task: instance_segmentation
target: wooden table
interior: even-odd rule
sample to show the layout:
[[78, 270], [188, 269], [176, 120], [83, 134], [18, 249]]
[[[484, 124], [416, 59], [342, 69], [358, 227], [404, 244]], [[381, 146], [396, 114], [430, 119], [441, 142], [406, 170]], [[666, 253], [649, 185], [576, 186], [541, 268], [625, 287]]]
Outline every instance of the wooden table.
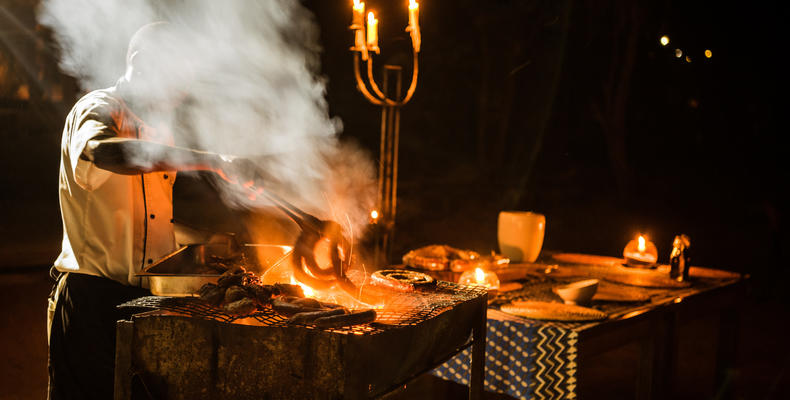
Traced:
[[[691, 287], [645, 288], [623, 285], [624, 290], [642, 290], [650, 296], [650, 301], [635, 303], [608, 303], [594, 302], [593, 306], [607, 312], [609, 318], [599, 322], [577, 323], [539, 321], [503, 314], [494, 303], [488, 313], [488, 332], [486, 389], [521, 398], [587, 398], [590, 394], [592, 374], [601, 355], [625, 346], [638, 349], [634, 399], [670, 398], [677, 393], [683, 393], [684, 388], [675, 388], [677, 365], [683, 358], [678, 349], [681, 327], [702, 317], [716, 319], [718, 333], [709, 339], [716, 342], [714, 387], [708, 392], [725, 397], [730, 391], [731, 374], [734, 369], [739, 307], [744, 296], [748, 276], [693, 266], [691, 270]], [[514, 298], [558, 301], [557, 297], [544, 289], [564, 282], [594, 277], [609, 285], [619, 285], [623, 278], [611, 275], [622, 270], [609, 265], [574, 265], [557, 263], [550, 259], [536, 264], [514, 265], [500, 273], [505, 279], [521, 278], [526, 287], [520, 292], [512, 292], [499, 298], [500, 303]], [[466, 362], [461, 355], [433, 372], [436, 376], [461, 382], [463, 377], [447, 371]], [[516, 379], [511, 371], [523, 365], [531, 365], [517, 372], [522, 375]], [[559, 345], [546, 350], [540, 347], [553, 340]], [[668, 274], [667, 267], [662, 267], [651, 274]], [[519, 333], [518, 340], [513, 340], [514, 332]]]

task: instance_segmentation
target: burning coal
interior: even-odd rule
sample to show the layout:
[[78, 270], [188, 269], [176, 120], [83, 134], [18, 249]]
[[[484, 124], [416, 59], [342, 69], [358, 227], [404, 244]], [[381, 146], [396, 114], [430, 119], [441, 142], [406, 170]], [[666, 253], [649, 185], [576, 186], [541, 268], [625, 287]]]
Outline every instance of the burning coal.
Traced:
[[[140, 26], [153, 21], [168, 21], [174, 30], [173, 40], [163, 52], [178, 51], [182, 57], [168, 57], [169, 69], [185, 73], [161, 78], [161, 91], [185, 93], [188, 100], [178, 110], [179, 117], [169, 122], [172, 132], [186, 132], [190, 145], [200, 149], [252, 158], [271, 176], [265, 187], [321, 218], [336, 220], [348, 230], [347, 234], [359, 235], [366, 223], [375, 195], [374, 172], [370, 158], [359, 149], [339, 142], [341, 120], [329, 117], [325, 97], [325, 80], [319, 76], [317, 29], [313, 16], [295, 0], [274, 0], [257, 2], [240, 0], [159, 1], [155, 0], [43, 0], [39, 14], [40, 22], [52, 28], [61, 50], [61, 69], [79, 78], [83, 89], [90, 90], [111, 86], [124, 72], [127, 45], [130, 37]], [[228, 203], [253, 206], [245, 193], [219, 185]]]

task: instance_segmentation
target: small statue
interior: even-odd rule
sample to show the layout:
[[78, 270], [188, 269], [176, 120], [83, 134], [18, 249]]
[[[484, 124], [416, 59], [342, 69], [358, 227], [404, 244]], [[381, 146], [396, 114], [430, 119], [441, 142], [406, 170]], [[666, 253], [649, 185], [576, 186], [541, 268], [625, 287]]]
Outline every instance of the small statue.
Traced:
[[687, 281], [689, 278], [689, 273], [691, 258], [691, 250], [690, 239], [685, 233], [674, 237], [673, 248], [670, 257], [670, 277], [679, 281]]

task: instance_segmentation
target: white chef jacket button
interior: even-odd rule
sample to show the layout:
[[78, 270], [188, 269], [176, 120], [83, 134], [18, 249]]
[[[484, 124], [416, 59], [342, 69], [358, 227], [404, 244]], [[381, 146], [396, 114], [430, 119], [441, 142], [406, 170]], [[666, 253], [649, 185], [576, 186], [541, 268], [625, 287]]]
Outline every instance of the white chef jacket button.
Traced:
[[155, 217], [154, 213], [153, 215], [152, 213], [150, 216], [151, 219], [154, 219]]

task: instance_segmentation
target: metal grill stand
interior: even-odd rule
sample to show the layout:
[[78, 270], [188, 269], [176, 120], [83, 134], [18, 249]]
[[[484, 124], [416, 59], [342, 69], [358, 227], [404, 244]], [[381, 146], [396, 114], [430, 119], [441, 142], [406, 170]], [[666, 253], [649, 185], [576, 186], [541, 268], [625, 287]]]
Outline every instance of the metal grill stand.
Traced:
[[[473, 353], [469, 394], [471, 399], [482, 399], [483, 389], [487, 296], [484, 291], [442, 282], [439, 288], [439, 297], [427, 296], [417, 302], [423, 305], [413, 309], [417, 311], [388, 315], [385, 309], [377, 323], [341, 329], [320, 329], [310, 326], [286, 326], [283, 318], [267, 310], [248, 318], [230, 323], [221, 313], [201, 308], [198, 300], [143, 298], [143, 302], [160, 301], [155, 310], [135, 315], [130, 321], [118, 321], [117, 328], [115, 399], [255, 399], [266, 398], [289, 399], [360, 399], [377, 398], [396, 390], [470, 346]], [[434, 299], [426, 305], [424, 299]], [[138, 302], [129, 306], [144, 306]], [[446, 289], [444, 298], [440, 289]]]

